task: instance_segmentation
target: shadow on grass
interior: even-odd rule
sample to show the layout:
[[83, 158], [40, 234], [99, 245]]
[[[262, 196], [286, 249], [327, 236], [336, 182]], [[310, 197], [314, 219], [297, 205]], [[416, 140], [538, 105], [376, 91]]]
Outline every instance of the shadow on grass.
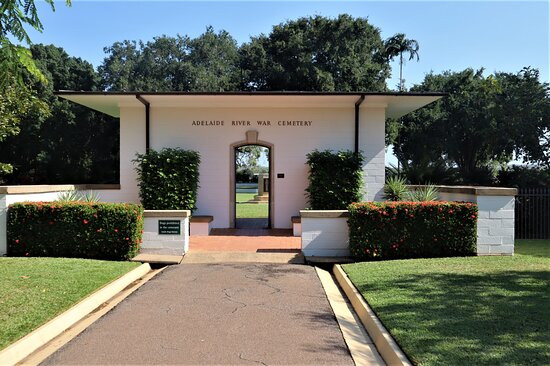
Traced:
[[550, 327], [549, 306], [550, 302], [549, 271], [506, 271], [498, 274], [488, 273], [483, 275], [471, 274], [441, 273], [414, 275], [394, 281], [384, 280], [357, 287], [361, 292], [368, 294], [367, 299], [375, 311], [414, 362], [424, 364], [535, 364], [540, 365], [550, 363], [549, 333]]

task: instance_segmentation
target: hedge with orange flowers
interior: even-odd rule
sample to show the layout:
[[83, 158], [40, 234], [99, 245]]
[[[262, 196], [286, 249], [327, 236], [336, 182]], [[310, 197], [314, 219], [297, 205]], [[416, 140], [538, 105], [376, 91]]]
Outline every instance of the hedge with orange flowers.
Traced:
[[349, 245], [352, 256], [358, 260], [389, 259], [461, 256], [476, 255], [476, 226], [478, 210], [474, 203], [456, 202], [431, 201], [429, 202], [376, 202], [354, 203], [349, 206]]
[[135, 256], [139, 248], [141, 241], [143, 227], [143, 209], [141, 205], [125, 203], [46, 202], [24, 202], [10, 205], [8, 209], [7, 228], [8, 256], [64, 257], [118, 260], [127, 260]]

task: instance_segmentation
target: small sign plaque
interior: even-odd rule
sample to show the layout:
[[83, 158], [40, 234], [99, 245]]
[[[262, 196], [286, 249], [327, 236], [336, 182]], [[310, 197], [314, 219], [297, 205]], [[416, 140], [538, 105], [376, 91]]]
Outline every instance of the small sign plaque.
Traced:
[[181, 220], [159, 220], [158, 223], [158, 234], [161, 235], [180, 235], [181, 233]]

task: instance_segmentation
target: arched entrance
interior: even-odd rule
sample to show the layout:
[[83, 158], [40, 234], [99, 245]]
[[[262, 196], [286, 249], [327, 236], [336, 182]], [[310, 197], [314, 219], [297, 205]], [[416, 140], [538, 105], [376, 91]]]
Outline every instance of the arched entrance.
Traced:
[[[268, 192], [267, 196], [267, 223], [264, 228], [269, 229], [273, 228], [274, 208], [274, 188], [273, 171], [274, 149], [273, 144], [258, 139], [258, 132], [253, 130], [246, 132], [246, 139], [241, 141], [236, 142], [230, 145], [230, 203], [229, 207], [230, 211], [229, 215], [231, 228], [239, 228], [237, 217], [237, 181], [236, 177], [237, 163], [236, 161], [238, 148], [239, 149], [246, 146], [258, 146], [267, 149], [268, 167], [267, 179], [269, 183], [265, 187]], [[257, 202], [253, 204], [265, 205], [265, 203]]]

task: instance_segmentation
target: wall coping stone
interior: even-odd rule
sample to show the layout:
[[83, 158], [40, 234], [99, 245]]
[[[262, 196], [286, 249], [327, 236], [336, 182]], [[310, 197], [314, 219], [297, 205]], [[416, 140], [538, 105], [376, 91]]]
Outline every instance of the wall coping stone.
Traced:
[[144, 217], [148, 218], [151, 217], [187, 217], [191, 216], [191, 211], [189, 210], [144, 210]]
[[[434, 186], [442, 193], [446, 193], [467, 194], [478, 196], [513, 196], [517, 195], [518, 190], [515, 188], [497, 187], [475, 186], [457, 186], [439, 185]], [[408, 187], [412, 189], [423, 187], [423, 185], [409, 185]]]
[[301, 218], [334, 218], [347, 217], [350, 215], [349, 214], [348, 210], [300, 210], [300, 214]]
[[214, 220], [213, 216], [207, 215], [192, 215], [190, 221], [192, 223], [209, 223], [213, 221]]
[[19, 194], [42, 193], [63, 191], [78, 190], [120, 190], [121, 188], [120, 184], [86, 184], [74, 185], [68, 184], [66, 185], [12, 185], [0, 186], [0, 194]]

